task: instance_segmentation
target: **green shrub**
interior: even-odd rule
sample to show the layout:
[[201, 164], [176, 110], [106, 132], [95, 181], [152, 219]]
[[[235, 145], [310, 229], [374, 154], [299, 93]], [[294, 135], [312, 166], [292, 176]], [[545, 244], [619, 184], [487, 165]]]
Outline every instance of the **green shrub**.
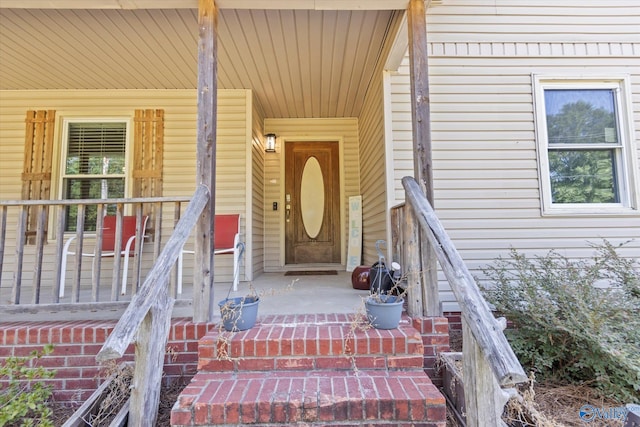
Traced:
[[11, 357], [7, 358], [4, 365], [0, 367], [0, 380], [6, 381], [6, 386], [0, 392], [0, 426], [10, 425], [15, 426], [54, 426], [51, 420], [52, 412], [47, 403], [52, 393], [50, 385], [45, 385], [43, 381], [55, 377], [55, 372], [33, 365], [36, 359], [53, 352], [53, 346], [49, 344], [44, 347], [43, 352], [33, 351], [29, 357]]
[[528, 257], [512, 250], [509, 259], [500, 258], [483, 270], [490, 283], [483, 288], [486, 299], [516, 326], [505, 333], [523, 366], [536, 371], [536, 376], [566, 382], [589, 382], [621, 402], [637, 402], [640, 391], [640, 272], [637, 261], [619, 256], [617, 248], [606, 241], [599, 245], [593, 245], [595, 252], [593, 259], [571, 260], [552, 250], [545, 256]]

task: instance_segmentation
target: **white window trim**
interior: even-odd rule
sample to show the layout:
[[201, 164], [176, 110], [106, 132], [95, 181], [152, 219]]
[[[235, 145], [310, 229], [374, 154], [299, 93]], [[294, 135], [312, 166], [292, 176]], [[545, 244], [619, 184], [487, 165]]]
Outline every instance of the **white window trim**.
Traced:
[[[630, 88], [630, 75], [611, 75], [567, 76], [532, 74], [535, 118], [536, 140], [542, 215], [621, 215], [638, 214], [638, 201], [640, 197], [638, 193], [638, 169], [636, 165], [637, 149], [634, 138], [633, 119]], [[621, 143], [620, 154], [616, 160], [619, 164], [617, 169], [620, 173], [619, 181], [620, 203], [588, 204], [553, 204], [551, 197], [551, 187], [548, 154], [548, 145], [544, 91], [549, 88], [560, 89], [578, 89], [607, 88], [616, 90], [616, 104]]]
[[[125, 149], [125, 171], [124, 175], [125, 181], [125, 198], [131, 197], [133, 188], [131, 169], [133, 153], [131, 139], [132, 120], [130, 116], [106, 117], [85, 117], [87, 116], [79, 117], [70, 116], [62, 118], [61, 148], [59, 152], [58, 170], [56, 176], [58, 180], [57, 190], [59, 200], [67, 200], [63, 198], [64, 190], [64, 180], [66, 176], [65, 169], [66, 171], [65, 163], [67, 155], [68, 145], [68, 132], [70, 123], [125, 123], [126, 128]], [[81, 175], [81, 177], [87, 177], [87, 175]]]

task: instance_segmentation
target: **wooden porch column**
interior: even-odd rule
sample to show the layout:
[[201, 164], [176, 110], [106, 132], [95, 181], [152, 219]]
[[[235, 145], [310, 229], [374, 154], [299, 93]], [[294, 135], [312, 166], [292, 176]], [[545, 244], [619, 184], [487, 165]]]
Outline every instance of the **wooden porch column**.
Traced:
[[209, 203], [204, 209], [196, 226], [194, 285], [193, 296], [194, 322], [213, 321], [213, 284], [214, 280], [213, 219], [215, 212], [216, 147], [217, 111], [217, 10], [214, 0], [199, 0], [198, 20], [199, 30], [198, 61], [198, 101], [196, 167], [197, 183], [207, 186], [209, 190]]
[[[407, 12], [410, 68], [412, 119], [414, 159], [414, 175], [416, 180], [422, 188], [430, 204], [434, 206], [433, 187], [431, 134], [429, 84], [425, 0], [410, 0]], [[426, 237], [425, 233], [421, 232], [420, 241], [422, 265], [424, 316], [440, 316], [440, 309], [437, 282], [437, 258]]]

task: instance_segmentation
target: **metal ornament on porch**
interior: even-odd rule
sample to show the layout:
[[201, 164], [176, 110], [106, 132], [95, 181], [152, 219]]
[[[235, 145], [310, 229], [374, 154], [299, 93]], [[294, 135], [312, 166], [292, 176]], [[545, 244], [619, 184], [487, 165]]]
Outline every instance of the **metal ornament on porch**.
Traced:
[[396, 262], [392, 262], [390, 271], [386, 265], [385, 257], [380, 246], [387, 244], [384, 240], [377, 240], [375, 244], [378, 256], [378, 260], [371, 268], [369, 273], [370, 287], [371, 294], [386, 294], [390, 293], [392, 289], [397, 288], [400, 278], [400, 274], [401, 266]]
[[245, 249], [244, 243], [240, 242], [236, 245], [239, 251], [238, 257], [239, 261], [236, 266], [234, 273], [234, 277], [228, 292], [226, 298], [217, 303], [220, 309], [221, 321], [223, 326], [226, 331], [233, 331], [233, 332], [246, 330], [252, 328], [255, 324], [257, 318], [258, 308], [260, 300], [258, 295], [250, 295], [239, 297], [230, 297], [231, 291], [234, 290], [234, 285], [239, 274], [242, 256]]
[[405, 291], [401, 291], [399, 295], [393, 295], [391, 294], [399, 290], [400, 277], [400, 264], [393, 262], [391, 271], [386, 267], [384, 254], [382, 253], [381, 246], [386, 244], [384, 240], [379, 240], [375, 242], [378, 255], [378, 260], [371, 269], [370, 276], [370, 289], [371, 295], [365, 299], [365, 308], [368, 320], [373, 327], [377, 329], [394, 329], [398, 327], [402, 314], [404, 303], [403, 295]]

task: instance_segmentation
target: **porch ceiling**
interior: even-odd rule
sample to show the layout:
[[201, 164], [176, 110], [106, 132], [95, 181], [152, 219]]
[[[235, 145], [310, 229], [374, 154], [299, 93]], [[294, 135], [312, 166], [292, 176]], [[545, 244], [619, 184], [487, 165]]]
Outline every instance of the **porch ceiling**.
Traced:
[[[117, 8], [71, 9], [46, 8], [65, 2], [41, 1], [43, 9], [7, 8], [7, 3], [17, 5], [14, 0], [6, 0], [0, 11], [0, 89], [195, 89], [197, 82], [197, 48], [198, 38], [197, 9], [125, 9]], [[359, 115], [364, 97], [384, 41], [396, 35], [388, 33], [395, 12], [388, 10], [346, 10], [220, 9], [218, 30], [218, 83], [220, 88], [245, 88], [254, 90], [266, 116], [272, 118], [355, 117]]]

